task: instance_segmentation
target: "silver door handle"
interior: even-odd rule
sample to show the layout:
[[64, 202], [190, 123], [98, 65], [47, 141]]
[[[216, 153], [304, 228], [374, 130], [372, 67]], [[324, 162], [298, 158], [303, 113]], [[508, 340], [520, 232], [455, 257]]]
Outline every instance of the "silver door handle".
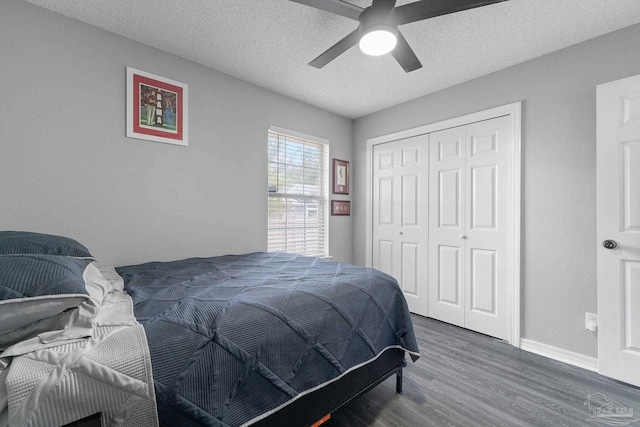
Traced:
[[618, 246], [616, 241], [612, 240], [606, 240], [603, 242], [603, 246], [607, 249], [614, 249]]
[[464, 240], [465, 239], [467, 239], [467, 236], [465, 235], [460, 235], [459, 237]]

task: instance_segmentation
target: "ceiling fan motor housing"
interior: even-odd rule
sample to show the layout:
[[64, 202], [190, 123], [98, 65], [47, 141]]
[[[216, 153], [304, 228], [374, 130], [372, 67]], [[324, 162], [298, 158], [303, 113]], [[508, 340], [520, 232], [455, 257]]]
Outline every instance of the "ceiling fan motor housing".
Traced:
[[363, 36], [371, 31], [382, 30], [390, 32], [397, 37], [398, 29], [398, 21], [396, 17], [395, 10], [393, 3], [389, 4], [390, 3], [377, 3], [367, 8], [360, 14], [359, 21], [360, 36]]

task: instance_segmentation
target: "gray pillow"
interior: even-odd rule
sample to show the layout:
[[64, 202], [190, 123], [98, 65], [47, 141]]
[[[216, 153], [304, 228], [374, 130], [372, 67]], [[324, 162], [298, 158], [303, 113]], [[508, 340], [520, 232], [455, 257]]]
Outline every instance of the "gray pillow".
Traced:
[[40, 254], [59, 255], [76, 257], [94, 259], [87, 248], [75, 240], [65, 237], [47, 234], [19, 231], [0, 231], [0, 255], [19, 254]]
[[86, 259], [81, 259], [69, 257], [52, 255], [0, 255], [0, 300], [62, 294], [88, 294], [83, 277], [84, 270], [91, 261]]

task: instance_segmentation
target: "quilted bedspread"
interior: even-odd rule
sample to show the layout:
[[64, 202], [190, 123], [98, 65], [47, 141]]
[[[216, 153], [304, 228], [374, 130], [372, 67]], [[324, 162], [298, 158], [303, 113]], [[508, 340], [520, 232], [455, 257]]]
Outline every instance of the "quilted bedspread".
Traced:
[[396, 346], [406, 349], [416, 359], [418, 350], [407, 305], [396, 281], [380, 271], [320, 259], [280, 253], [255, 253], [247, 255], [189, 259], [163, 263], [153, 263], [117, 268], [118, 273], [124, 278], [126, 291], [133, 297], [135, 315], [145, 328], [150, 349], [160, 424], [185, 426], [196, 425], [235, 426], [252, 424], [263, 414], [279, 409], [305, 391], [317, 387], [374, 358], [386, 348]]

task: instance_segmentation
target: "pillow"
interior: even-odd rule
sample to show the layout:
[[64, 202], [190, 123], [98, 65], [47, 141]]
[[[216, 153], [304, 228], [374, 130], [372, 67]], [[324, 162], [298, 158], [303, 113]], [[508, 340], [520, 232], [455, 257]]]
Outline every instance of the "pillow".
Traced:
[[88, 294], [83, 277], [84, 270], [91, 261], [90, 260], [51, 255], [33, 255], [0, 255], [0, 300], [60, 294]]
[[15, 231], [0, 231], [0, 255], [15, 254], [40, 254], [59, 255], [76, 257], [94, 259], [87, 248], [75, 240], [65, 237], [31, 232]]

